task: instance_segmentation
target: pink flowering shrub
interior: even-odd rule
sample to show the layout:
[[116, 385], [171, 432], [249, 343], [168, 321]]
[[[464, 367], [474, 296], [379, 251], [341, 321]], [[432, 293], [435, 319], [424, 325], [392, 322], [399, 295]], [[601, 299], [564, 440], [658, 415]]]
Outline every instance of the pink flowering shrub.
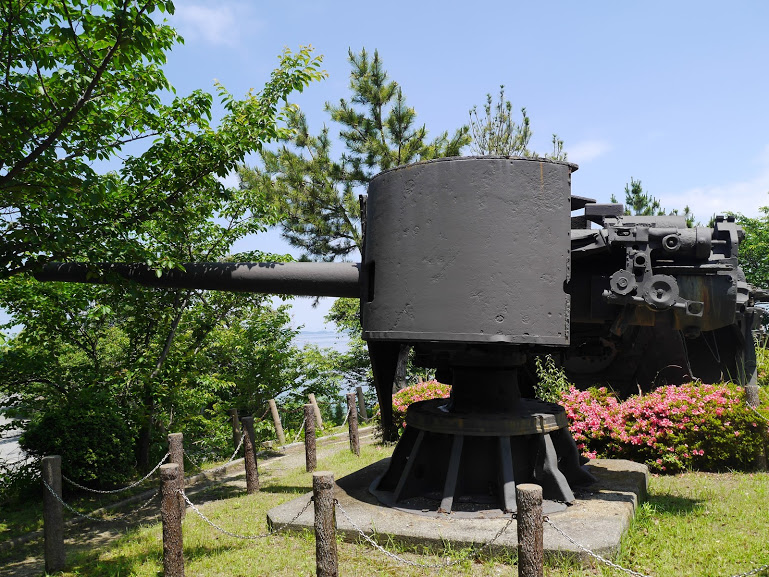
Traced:
[[400, 431], [405, 427], [405, 416], [409, 405], [415, 402], [425, 400], [439, 398], [448, 398], [450, 393], [451, 387], [433, 380], [423, 382], [404, 388], [392, 396], [393, 416], [393, 421]]
[[624, 458], [647, 464], [651, 471], [673, 473], [688, 469], [711, 471], [729, 469], [749, 469], [762, 445], [767, 423], [745, 405], [743, 389], [731, 384], [713, 385], [688, 384], [661, 387], [646, 395], [632, 397], [621, 403], [606, 387], [581, 391], [572, 387], [562, 395], [561, 404], [565, 407], [573, 436], [578, 446], [586, 456]]

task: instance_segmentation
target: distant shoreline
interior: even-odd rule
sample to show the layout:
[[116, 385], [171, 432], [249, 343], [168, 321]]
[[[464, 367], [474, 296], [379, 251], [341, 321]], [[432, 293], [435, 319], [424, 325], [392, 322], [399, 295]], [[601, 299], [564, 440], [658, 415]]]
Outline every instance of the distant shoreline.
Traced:
[[347, 347], [349, 343], [349, 338], [345, 334], [330, 330], [312, 331], [307, 331], [301, 330], [295, 338], [296, 342], [300, 347], [309, 344], [317, 346], [321, 348], [332, 348], [339, 351], [344, 351]]

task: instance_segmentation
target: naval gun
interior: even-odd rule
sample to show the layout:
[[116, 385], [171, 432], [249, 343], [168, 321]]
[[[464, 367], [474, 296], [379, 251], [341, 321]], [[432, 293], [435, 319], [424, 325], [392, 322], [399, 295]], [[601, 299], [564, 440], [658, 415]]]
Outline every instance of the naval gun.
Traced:
[[756, 369], [750, 330], [755, 318], [756, 292], [746, 282], [737, 260], [742, 231], [731, 218], [718, 217], [713, 228], [688, 228], [681, 217], [625, 217], [622, 206], [571, 195], [571, 175], [578, 166], [565, 162], [513, 157], [464, 157], [429, 161], [388, 170], [374, 177], [362, 202], [363, 253], [362, 263], [190, 263], [161, 275], [141, 264], [88, 265], [80, 263], [49, 264], [36, 276], [40, 281], [109, 282], [107, 271], [148, 286], [360, 298], [362, 337], [367, 342], [380, 406], [384, 439], [394, 440], [390, 398], [401, 346], [413, 346], [417, 364], [435, 369], [438, 380], [452, 386], [450, 398], [422, 401], [409, 406], [404, 429], [386, 472], [369, 489], [384, 504], [437, 513], [486, 510], [515, 511], [515, 483], [537, 482], [551, 510], [574, 500], [573, 487], [592, 482], [568, 429], [564, 408], [533, 398], [531, 366], [537, 355], [553, 354], [575, 382], [589, 385], [606, 380], [624, 389], [652, 387], [662, 374], [668, 383], [698, 378], [711, 383], [728, 373], [747, 385]]

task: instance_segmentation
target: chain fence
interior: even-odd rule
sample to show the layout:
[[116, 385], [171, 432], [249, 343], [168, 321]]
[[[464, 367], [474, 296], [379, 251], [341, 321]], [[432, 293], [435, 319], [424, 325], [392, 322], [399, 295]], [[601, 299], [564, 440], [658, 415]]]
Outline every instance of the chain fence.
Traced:
[[313, 502], [312, 496], [298, 514], [294, 518], [282, 525], [274, 528], [265, 533], [257, 535], [243, 535], [231, 532], [223, 528], [207, 518], [182, 490], [177, 491], [184, 499], [186, 503], [203, 521], [216, 530], [231, 537], [243, 540], [256, 540], [268, 537], [281, 531], [296, 521], [309, 507]]
[[110, 518], [98, 517], [80, 512], [65, 502], [44, 479], [41, 480], [47, 489], [62, 506], [79, 518], [99, 522], [111, 522], [123, 520], [128, 517], [141, 511], [147, 507], [153, 500], [159, 496], [159, 491], [152, 494], [152, 496], [139, 507], [129, 512], [116, 514]]
[[100, 490], [91, 488], [81, 485], [65, 476], [63, 474], [61, 478], [73, 486], [86, 491], [101, 494], [113, 494], [123, 492], [134, 488], [150, 478], [157, 470], [162, 465], [167, 461], [170, 456], [170, 453], [166, 453], [159, 463], [143, 478], [128, 486], [112, 490]]
[[198, 459], [192, 457], [187, 450], [183, 448], [183, 453], [184, 455], [187, 459], [193, 466], [194, 467], [198, 469], [201, 469], [200, 461], [196, 460]]
[[[405, 565], [426, 569], [442, 569], [463, 563], [465, 559], [455, 560], [444, 558], [442, 563], [424, 563], [408, 559], [386, 549], [356, 524], [338, 500], [334, 500], [335, 506], [346, 520], [364, 541], [387, 557]], [[229, 531], [207, 518], [181, 488], [178, 492], [187, 504], [204, 522], [217, 531], [234, 538], [244, 540], [256, 540], [265, 538], [280, 532], [294, 523], [306, 512], [313, 502], [312, 497], [291, 520], [264, 533], [256, 535], [243, 535]], [[634, 577], [650, 577], [652, 576], [622, 566], [591, 550], [570, 536], [545, 515], [542, 520], [558, 534], [579, 550], [598, 562], [610, 568]], [[160, 495], [159, 490], [136, 509], [122, 513], [117, 513], [108, 518], [98, 517], [80, 512], [65, 502], [43, 478], [43, 483], [46, 488], [62, 506], [78, 518], [101, 523], [107, 522], [120, 521], [145, 509]], [[99, 494], [114, 494], [124, 492], [134, 488], [148, 480], [171, 456], [167, 452], [154, 468], [141, 479], [127, 486], [110, 490], [93, 489], [80, 484], [62, 475], [64, 481], [82, 490]], [[474, 555], [480, 555], [484, 550], [489, 549], [505, 533], [516, 518], [514, 512], [491, 539], [473, 550]], [[216, 473], [230, 465], [237, 457], [243, 445], [246, 432], [240, 436], [240, 442], [227, 462], [212, 469], [203, 472], [207, 473]], [[769, 571], [769, 564], [764, 564], [747, 571], [729, 577], [748, 577]], [[763, 421], [769, 423], [769, 419], [752, 406], [746, 405]], [[303, 419], [302, 424], [293, 442], [297, 442], [306, 426]], [[184, 455], [197, 467], [201, 467], [185, 450]], [[351, 414], [348, 409], [343, 426]], [[269, 409], [261, 417], [265, 417]]]
[[769, 423], [769, 418], [768, 418], [761, 413], [754, 407], [748, 404], [747, 407], [753, 412], [762, 420], [765, 422]]
[[648, 575], [625, 568], [596, 553], [579, 543], [567, 534], [550, 520], [548, 516], [543, 516], [543, 521], [547, 524], [568, 541], [589, 556], [607, 566], [626, 573], [635, 577], [650, 577]]
[[[603, 564], [618, 571], [637, 577], [651, 577], [649, 575], [626, 568], [594, 552], [578, 542], [567, 534], [559, 527], [547, 516], [543, 516], [543, 521], [565, 539], [584, 553]], [[729, 577], [747, 577], [761, 573], [765, 571], [769, 570], [769, 564], [765, 564], [743, 573], [735, 574]]]
[[[202, 472], [207, 474], [216, 473], [224, 469], [232, 463], [237, 457], [244, 442], [245, 434], [240, 436], [240, 440], [238, 445], [228, 461], [223, 464], [211, 469], [203, 470]], [[183, 453], [189, 458], [190, 458], [186, 451]], [[200, 465], [195, 464], [196, 467], [200, 468]]]
[[[406, 559], [394, 553], [387, 550], [379, 544], [371, 537], [364, 532], [353, 520], [337, 499], [335, 505], [347, 521], [361, 537], [373, 547], [388, 557], [393, 559], [400, 563], [411, 566], [421, 568], [441, 569], [459, 564], [463, 562], [462, 560], [452, 560], [445, 558], [445, 563], [430, 564], [418, 562]], [[473, 554], [478, 555], [483, 551], [493, 545], [510, 526], [515, 519], [515, 515], [512, 514], [505, 525], [487, 542], [475, 550]]]
[[301, 435], [302, 431], [304, 430], [305, 424], [304, 420], [303, 420], [300, 428], [292, 443], [296, 443]]

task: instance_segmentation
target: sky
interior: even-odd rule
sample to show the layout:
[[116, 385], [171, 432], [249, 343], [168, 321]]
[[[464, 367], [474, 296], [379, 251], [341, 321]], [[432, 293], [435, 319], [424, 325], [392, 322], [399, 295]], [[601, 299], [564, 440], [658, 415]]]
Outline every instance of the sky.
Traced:
[[[236, 96], [264, 85], [282, 50], [312, 44], [329, 76], [292, 98], [306, 114], [313, 133], [327, 124], [335, 135], [337, 128], [323, 110], [324, 103], [350, 97], [348, 50], [378, 50], [390, 78], [396, 81], [432, 136], [467, 123], [469, 108], [483, 105], [487, 92], [496, 96], [501, 83], [515, 110], [525, 106], [534, 130], [532, 149], [548, 153], [553, 132], [563, 139], [569, 160], [581, 166], [572, 177], [572, 193], [607, 202], [612, 194], [623, 200], [625, 184], [635, 178], [668, 209], [690, 207], [697, 219], [707, 222], [712, 214], [733, 211], [756, 216], [761, 206], [769, 205], [769, 73], [768, 2], [667, 1], [625, 2], [607, 1], [487, 2], [279, 2], [178, 1], [175, 15], [169, 19], [186, 40], [170, 54], [166, 73], [180, 95], [196, 88], [211, 89], [215, 78]], [[330, 299], [313, 310], [306, 298], [295, 305], [295, 321], [309, 330], [321, 330]], [[248, 241], [264, 250], [291, 252], [275, 231]]]
[[[216, 79], [237, 97], [264, 85], [284, 46], [295, 50], [309, 44], [323, 57], [328, 77], [291, 99], [303, 109], [315, 134], [327, 123], [334, 134], [337, 129], [323, 110], [323, 103], [349, 97], [348, 49], [378, 51], [391, 79], [396, 81], [432, 136], [467, 123], [469, 108], [483, 105], [487, 92], [496, 95], [501, 83], [515, 109], [526, 107], [534, 133], [532, 149], [548, 153], [553, 132], [563, 139], [569, 160], [581, 166], [572, 177], [572, 193], [607, 202], [613, 193], [622, 201], [625, 185], [634, 177], [668, 209], [690, 207], [698, 220], [707, 222], [712, 214], [733, 211], [755, 216], [769, 201], [769, 73], [768, 3], [759, 0], [726, 2], [677, 0], [636, 2], [552, 0], [546, 2], [494, 1], [478, 2], [426, 1], [350, 2], [294, 1], [290, 2], [177, 0], [175, 14], [168, 19], [186, 39], [170, 53], [165, 73], [181, 96], [197, 88], [212, 91]], [[330, 299], [313, 309], [309, 299], [298, 299], [294, 321], [310, 331], [322, 330]], [[274, 252], [292, 252], [274, 231], [247, 241], [251, 247]]]

